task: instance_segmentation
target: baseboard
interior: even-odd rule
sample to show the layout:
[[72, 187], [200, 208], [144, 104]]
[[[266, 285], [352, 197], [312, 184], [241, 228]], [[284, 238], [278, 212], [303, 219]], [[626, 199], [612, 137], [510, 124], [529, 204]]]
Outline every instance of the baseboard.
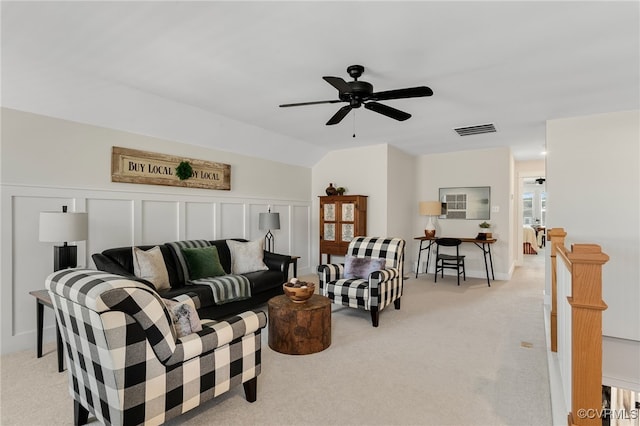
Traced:
[[569, 412], [565, 399], [560, 371], [559, 361], [556, 353], [552, 352], [550, 345], [551, 340], [550, 333], [550, 305], [545, 304], [543, 310], [547, 348], [547, 358], [549, 381], [552, 421], [554, 426], [567, 425], [567, 416]]

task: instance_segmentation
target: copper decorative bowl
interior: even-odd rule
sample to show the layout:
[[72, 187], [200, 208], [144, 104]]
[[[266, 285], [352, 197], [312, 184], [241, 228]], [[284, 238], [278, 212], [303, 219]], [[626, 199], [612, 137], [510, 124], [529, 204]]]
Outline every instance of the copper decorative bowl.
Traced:
[[283, 285], [283, 289], [284, 293], [292, 302], [297, 303], [304, 303], [314, 294], [315, 290], [315, 284], [310, 282], [295, 281], [297, 282], [288, 282]]

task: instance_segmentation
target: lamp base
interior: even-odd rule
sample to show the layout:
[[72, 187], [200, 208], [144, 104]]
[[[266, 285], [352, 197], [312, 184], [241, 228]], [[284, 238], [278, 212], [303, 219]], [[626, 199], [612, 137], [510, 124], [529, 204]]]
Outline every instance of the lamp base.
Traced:
[[275, 243], [274, 242], [274, 237], [270, 230], [269, 230], [267, 234], [265, 236], [265, 246], [264, 250], [268, 252], [273, 252]]
[[54, 246], [54, 271], [58, 271], [64, 269], [71, 268], [75, 268], [77, 265], [77, 246], [73, 245], [66, 245], [62, 246]]
[[432, 230], [425, 229], [424, 232], [425, 232], [425, 236], [429, 238], [434, 238], [436, 233], [436, 229]]

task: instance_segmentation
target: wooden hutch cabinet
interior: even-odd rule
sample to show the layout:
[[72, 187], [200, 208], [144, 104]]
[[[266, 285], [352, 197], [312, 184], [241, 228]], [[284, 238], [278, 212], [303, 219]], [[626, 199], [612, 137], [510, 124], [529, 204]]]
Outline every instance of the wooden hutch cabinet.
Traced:
[[349, 243], [354, 237], [361, 236], [366, 236], [367, 218], [367, 196], [359, 195], [343, 195], [341, 196], [320, 196], [320, 227], [319, 232], [320, 238], [319, 263], [322, 264], [322, 255], [327, 254], [327, 263], [331, 262], [331, 254], [343, 256], [346, 254]]

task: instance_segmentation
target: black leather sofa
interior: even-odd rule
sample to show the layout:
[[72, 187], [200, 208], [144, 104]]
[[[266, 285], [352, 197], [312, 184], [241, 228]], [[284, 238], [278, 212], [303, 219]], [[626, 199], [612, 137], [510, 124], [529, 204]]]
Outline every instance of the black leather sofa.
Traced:
[[[201, 305], [198, 309], [198, 313], [201, 318], [217, 319], [251, 309], [275, 296], [283, 294], [282, 284], [288, 280], [288, 271], [291, 260], [290, 256], [265, 251], [263, 261], [269, 269], [243, 274], [250, 280], [252, 298], [218, 305], [214, 303], [211, 289], [205, 285], [187, 285], [181, 269], [173, 251], [167, 244], [159, 244], [163, 256], [169, 277], [171, 288], [157, 291], [164, 298], [172, 298], [187, 293], [197, 293]], [[108, 249], [91, 255], [98, 270], [125, 276], [129, 278], [144, 282], [144, 280], [137, 279], [134, 274], [132, 246]], [[226, 240], [214, 240], [209, 242], [217, 248], [221, 264], [226, 272], [230, 274], [231, 266], [231, 255]], [[143, 250], [148, 250], [156, 245], [136, 246]], [[247, 242], [243, 239], [233, 239], [236, 241]]]

